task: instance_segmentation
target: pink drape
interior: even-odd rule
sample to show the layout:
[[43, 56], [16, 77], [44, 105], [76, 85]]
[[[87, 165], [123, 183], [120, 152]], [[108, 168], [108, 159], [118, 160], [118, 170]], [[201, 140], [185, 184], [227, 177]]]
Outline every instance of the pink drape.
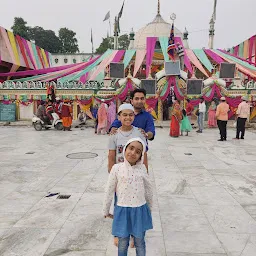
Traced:
[[147, 99], [146, 100], [146, 104], [153, 109], [155, 109], [156, 105], [157, 105], [158, 99], [156, 98], [149, 98]]
[[238, 45], [234, 47], [234, 55], [237, 56], [238, 56], [239, 50], [239, 45]]
[[164, 101], [168, 96], [169, 95], [171, 86], [174, 86], [175, 89], [176, 81], [176, 80], [174, 76], [170, 76], [168, 80], [168, 86], [166, 91], [164, 95], [159, 98], [163, 101]]
[[243, 66], [237, 63], [236, 63], [233, 61], [222, 55], [220, 56], [226, 61], [230, 63], [235, 63], [236, 65], [236, 66], [240, 72], [246, 75], [249, 75], [252, 79], [256, 80], [256, 72], [252, 71], [251, 71]]
[[125, 87], [125, 88], [122, 93], [118, 95], [118, 98], [122, 101], [124, 101], [126, 99], [128, 92], [133, 90], [133, 88], [132, 84], [130, 80], [129, 79]]
[[[256, 35], [252, 37], [249, 39], [249, 61], [252, 61], [253, 51], [254, 46], [255, 48], [255, 52], [256, 50]], [[256, 54], [255, 56], [255, 66], [256, 64]]]
[[208, 77], [209, 77], [209, 76], [198, 59], [197, 58], [194, 53], [191, 49], [185, 49], [186, 52], [190, 60], [195, 66], [197, 68], [205, 75]]
[[250, 61], [245, 59], [238, 56], [236, 56], [233, 54], [224, 50], [218, 49], [220, 51], [228, 55], [236, 58], [248, 63], [252, 65], [253, 63], [254, 65], [254, 63]]
[[134, 69], [133, 77], [135, 77], [141, 65], [142, 64], [146, 54], [146, 50], [138, 50], [136, 51], [136, 55]]
[[214, 52], [209, 49], [204, 49], [205, 53], [217, 63], [220, 64], [223, 62], [224, 62], [222, 58]]
[[147, 51], [146, 56], [146, 77], [148, 77], [150, 72], [150, 68], [152, 63], [155, 47], [156, 41], [157, 41], [157, 37], [147, 37], [146, 48]]
[[[89, 76], [89, 72], [86, 73], [80, 77], [79, 81], [83, 83], [84, 84], [85, 84]], [[93, 58], [93, 56], [91, 56], [89, 61], [91, 61]]]
[[11, 45], [6, 31], [3, 27], [0, 27], [0, 31], [2, 35], [2, 37], [4, 40], [6, 46], [9, 52], [10, 58], [11, 56], [12, 63], [14, 63], [15, 65], [16, 61]]
[[184, 63], [190, 73], [193, 74], [193, 69], [190, 62], [189, 58], [186, 53], [183, 43], [180, 37], [175, 37], [175, 44], [179, 43], [181, 46], [182, 44], [182, 46], [184, 50]]
[[118, 51], [112, 61], [113, 62], [120, 62], [120, 61], [124, 55], [125, 51], [126, 50], [118, 50]]
[[[35, 70], [36, 68], [36, 66], [34, 60], [32, 56], [32, 54], [30, 50], [29, 46], [27, 42], [23, 37], [22, 40], [22, 41], [27, 53], [34, 68]], [[26, 75], [27, 74], [23, 75], [26, 76]], [[25, 70], [24, 72], [26, 72]], [[34, 75], [33, 73], [32, 75]]]
[[90, 80], [95, 80], [95, 79], [98, 75], [100, 72], [104, 71], [104, 70], [110, 63], [114, 58], [116, 55], [118, 51], [116, 50], [115, 50], [110, 54], [111, 55], [107, 57], [103, 60], [102, 61], [97, 67], [95, 71], [93, 73], [90, 78]]
[[32, 58], [35, 65], [35, 69], [39, 69], [39, 68], [37, 64], [36, 57], [35, 59], [35, 54], [33, 50], [32, 45], [30, 41], [26, 41], [27, 44], [31, 53]]

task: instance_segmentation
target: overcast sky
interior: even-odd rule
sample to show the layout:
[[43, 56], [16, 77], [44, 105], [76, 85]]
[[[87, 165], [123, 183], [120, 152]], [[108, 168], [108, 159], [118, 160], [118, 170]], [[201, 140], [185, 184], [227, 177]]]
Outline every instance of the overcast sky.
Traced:
[[[102, 37], [106, 37], [109, 26], [108, 22], [102, 23], [107, 11], [111, 11], [111, 21], [113, 24], [114, 15], [117, 15], [121, 7], [123, 0], [45, 0], [41, 1], [37, 0], [1, 0], [1, 7], [0, 26], [10, 29], [13, 23], [14, 17], [21, 17], [28, 22], [28, 26], [40, 26], [44, 28], [53, 30], [57, 33], [60, 27], [66, 27], [76, 32], [80, 50], [82, 52], [91, 52], [90, 33], [91, 27], [93, 30], [95, 49], [100, 44]], [[256, 33], [256, 0], [218, 0], [215, 43], [215, 48], [227, 48], [238, 44]], [[170, 22], [170, 14], [174, 12], [177, 16], [175, 23], [176, 27], [183, 32], [186, 25], [189, 34], [189, 38], [190, 48], [199, 48], [208, 46], [208, 35], [209, 23], [213, 10], [213, 6], [214, 0], [161, 0], [161, 14], [166, 21]], [[136, 31], [154, 19], [157, 11], [157, 0], [126, 0], [123, 14], [120, 25], [122, 33], [129, 33], [132, 27]]]

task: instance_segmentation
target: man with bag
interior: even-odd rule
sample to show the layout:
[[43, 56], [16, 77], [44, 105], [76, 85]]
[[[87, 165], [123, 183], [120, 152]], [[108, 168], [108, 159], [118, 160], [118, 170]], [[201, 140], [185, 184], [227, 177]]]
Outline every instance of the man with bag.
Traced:
[[[247, 98], [245, 95], [243, 98], [242, 96], [242, 101], [239, 105], [236, 113], [237, 115], [236, 135], [236, 138], [233, 139], [244, 139], [245, 129], [246, 120], [249, 118], [250, 112], [250, 107], [248, 103], [247, 102]], [[241, 136], [240, 138], [240, 134], [241, 132]]]
[[220, 98], [221, 102], [217, 107], [216, 113], [217, 123], [220, 133], [220, 139], [217, 141], [226, 141], [227, 137], [227, 124], [228, 118], [229, 106], [226, 102], [226, 101], [225, 97], [222, 97]]

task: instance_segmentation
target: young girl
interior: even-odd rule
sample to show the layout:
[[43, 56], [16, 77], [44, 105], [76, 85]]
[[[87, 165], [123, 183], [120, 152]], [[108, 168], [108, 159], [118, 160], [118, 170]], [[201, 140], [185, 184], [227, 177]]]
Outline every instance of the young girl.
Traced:
[[185, 131], [186, 132], [186, 136], [188, 136], [188, 131], [189, 133], [192, 129], [192, 127], [186, 113], [186, 111], [184, 108], [182, 111], [183, 120], [182, 118], [181, 123], [181, 136], [183, 136], [183, 132]]
[[[150, 182], [146, 167], [143, 163], [143, 157], [146, 150], [146, 144], [139, 138], [133, 138], [127, 142], [123, 150], [124, 162], [114, 165], [110, 173], [107, 186], [103, 208], [103, 213], [105, 217], [113, 217], [112, 235], [118, 238], [118, 256], [127, 256], [128, 251], [130, 236], [134, 236], [134, 242], [137, 256], [146, 255], [145, 242], [145, 232], [148, 230], [153, 228], [151, 214], [153, 194], [152, 186]], [[112, 200], [115, 191], [117, 195], [117, 202], [114, 209], [114, 217], [109, 213]]]

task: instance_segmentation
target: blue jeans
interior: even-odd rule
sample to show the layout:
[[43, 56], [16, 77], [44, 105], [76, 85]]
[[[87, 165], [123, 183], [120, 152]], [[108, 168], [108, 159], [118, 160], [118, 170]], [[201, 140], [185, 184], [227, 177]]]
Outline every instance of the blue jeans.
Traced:
[[202, 112], [200, 112], [198, 117], [198, 121], [199, 131], [202, 131], [204, 128], [204, 113]]
[[[146, 256], [146, 252], [145, 237], [145, 232], [144, 235], [142, 238], [138, 238], [134, 237], [134, 242], [136, 250], [136, 256]], [[128, 254], [128, 250], [130, 238], [130, 235], [129, 237], [121, 238], [119, 236], [118, 249], [118, 256], [127, 256]]]

